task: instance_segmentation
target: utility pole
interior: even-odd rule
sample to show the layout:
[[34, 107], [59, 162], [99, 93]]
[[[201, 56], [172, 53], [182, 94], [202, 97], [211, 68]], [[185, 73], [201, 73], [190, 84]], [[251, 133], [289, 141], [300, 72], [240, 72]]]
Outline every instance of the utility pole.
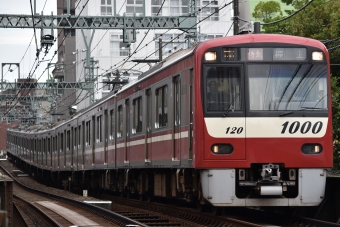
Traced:
[[239, 14], [239, 4], [238, 0], [234, 0], [233, 2], [234, 14], [233, 21], [234, 19], [234, 35], [238, 35], [239, 31], [239, 18], [238, 20]]

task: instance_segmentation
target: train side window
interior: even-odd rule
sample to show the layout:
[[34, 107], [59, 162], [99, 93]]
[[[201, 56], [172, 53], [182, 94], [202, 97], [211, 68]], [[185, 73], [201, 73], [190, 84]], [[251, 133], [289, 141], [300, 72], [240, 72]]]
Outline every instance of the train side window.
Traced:
[[156, 90], [156, 118], [155, 127], [157, 128], [166, 127], [168, 122], [168, 109], [167, 111], [168, 103], [167, 105], [168, 91], [167, 86], [164, 86]]
[[118, 123], [117, 134], [117, 138], [118, 138], [122, 137], [123, 129], [123, 109], [121, 104], [118, 108]]
[[110, 140], [114, 140], [114, 127], [115, 121], [114, 110], [111, 110], [110, 113]]
[[64, 133], [61, 133], [60, 136], [60, 152], [63, 152], [64, 150]]
[[81, 146], [81, 143], [82, 139], [81, 141], [82, 136], [81, 125], [79, 125], [78, 128], [78, 148], [82, 147]]
[[51, 144], [51, 140], [49, 137], [47, 140], [47, 153], [50, 154], [50, 150], [51, 146], [50, 148]]
[[77, 132], [78, 134], [78, 129], [76, 126], [74, 129], [73, 144], [73, 146], [75, 149], [78, 143], [77, 139], [78, 141], [78, 139], [77, 135], [78, 137]]
[[98, 143], [102, 142], [102, 115], [101, 115], [97, 117], [97, 135], [96, 142]]
[[87, 121], [86, 124], [86, 131], [85, 129], [86, 133], [85, 142], [85, 146], [87, 146], [91, 145], [91, 121]]
[[133, 123], [132, 134], [133, 134], [137, 133], [142, 132], [142, 123], [143, 119], [142, 106], [142, 97], [139, 97], [133, 100]]
[[68, 130], [66, 134], [67, 136], [66, 141], [67, 139], [66, 143], [66, 147], [67, 145], [66, 150], [70, 150], [70, 130]]

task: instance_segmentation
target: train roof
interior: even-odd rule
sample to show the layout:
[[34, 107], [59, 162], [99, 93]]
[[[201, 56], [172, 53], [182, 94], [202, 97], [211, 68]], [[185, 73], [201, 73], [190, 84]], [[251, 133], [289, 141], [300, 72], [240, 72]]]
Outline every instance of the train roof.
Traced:
[[309, 38], [296, 36], [277, 34], [243, 34], [245, 35], [240, 35], [227, 37], [223, 37], [210, 40], [204, 42], [200, 44], [197, 48], [199, 50], [204, 50], [213, 47], [217, 46], [232, 45], [246, 44], [255, 43], [282, 43], [302, 45], [317, 47], [325, 52], [328, 52], [324, 44], [317, 40]]

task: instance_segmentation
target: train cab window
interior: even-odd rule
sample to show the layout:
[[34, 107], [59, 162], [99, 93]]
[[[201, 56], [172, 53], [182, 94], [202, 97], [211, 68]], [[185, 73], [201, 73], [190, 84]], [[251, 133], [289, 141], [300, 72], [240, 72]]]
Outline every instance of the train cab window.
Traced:
[[328, 109], [327, 102], [328, 89], [327, 86], [327, 66], [319, 64], [315, 65], [306, 63], [300, 64], [271, 64], [268, 63], [264, 64], [249, 64], [248, 67], [249, 82], [250, 106], [250, 110], [270, 111], [289, 110], [296, 110], [309, 109], [313, 111], [324, 110]]
[[110, 140], [114, 140], [114, 127], [115, 121], [114, 110], [111, 110], [110, 113]]
[[133, 100], [133, 121], [132, 134], [138, 133], [142, 131], [143, 114], [142, 111], [142, 97], [140, 97]]
[[123, 110], [122, 105], [118, 107], [118, 120], [117, 118], [118, 122], [117, 120], [118, 124], [117, 133], [117, 138], [118, 138], [122, 137], [123, 133]]
[[86, 130], [85, 145], [87, 146], [91, 145], [91, 121], [87, 121], [86, 124], [86, 128], [85, 132]]
[[205, 87], [204, 91], [205, 95], [205, 101], [206, 111], [211, 112], [223, 111], [224, 112], [229, 110], [232, 111], [236, 111], [241, 110], [241, 68], [238, 66], [225, 66], [221, 67], [209, 66], [203, 66], [203, 72], [205, 80]]
[[168, 105], [167, 101], [168, 95], [168, 91], [167, 86], [164, 86], [156, 90], [156, 120], [155, 127], [157, 128], [166, 127], [168, 122]]
[[101, 115], [97, 117], [97, 134], [96, 132], [97, 136], [96, 141], [98, 143], [102, 142], [102, 115]]

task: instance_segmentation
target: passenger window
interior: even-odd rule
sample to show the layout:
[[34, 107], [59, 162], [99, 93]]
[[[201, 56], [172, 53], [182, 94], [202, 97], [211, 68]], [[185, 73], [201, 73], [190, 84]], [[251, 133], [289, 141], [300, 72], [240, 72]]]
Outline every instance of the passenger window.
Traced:
[[118, 125], [117, 134], [117, 138], [118, 138], [122, 137], [123, 129], [123, 110], [122, 105], [118, 107]]
[[91, 121], [87, 121], [86, 124], [86, 135], [85, 142], [86, 144], [84, 145], [88, 146], [91, 145], [91, 123], [90, 125]]
[[114, 116], [114, 110], [111, 110], [110, 113], [110, 140], [114, 140], [114, 122], [115, 124], [114, 119], [115, 121]]
[[164, 86], [156, 90], [156, 120], [155, 127], [158, 128], [167, 126], [168, 120], [167, 99], [168, 95], [167, 86]]
[[133, 123], [132, 134], [133, 134], [137, 133], [142, 132], [142, 123], [143, 119], [142, 106], [142, 97], [140, 97], [133, 100]]
[[97, 143], [103, 142], [102, 141], [102, 115], [101, 115], [97, 117], [97, 136], [96, 140], [97, 138]]

